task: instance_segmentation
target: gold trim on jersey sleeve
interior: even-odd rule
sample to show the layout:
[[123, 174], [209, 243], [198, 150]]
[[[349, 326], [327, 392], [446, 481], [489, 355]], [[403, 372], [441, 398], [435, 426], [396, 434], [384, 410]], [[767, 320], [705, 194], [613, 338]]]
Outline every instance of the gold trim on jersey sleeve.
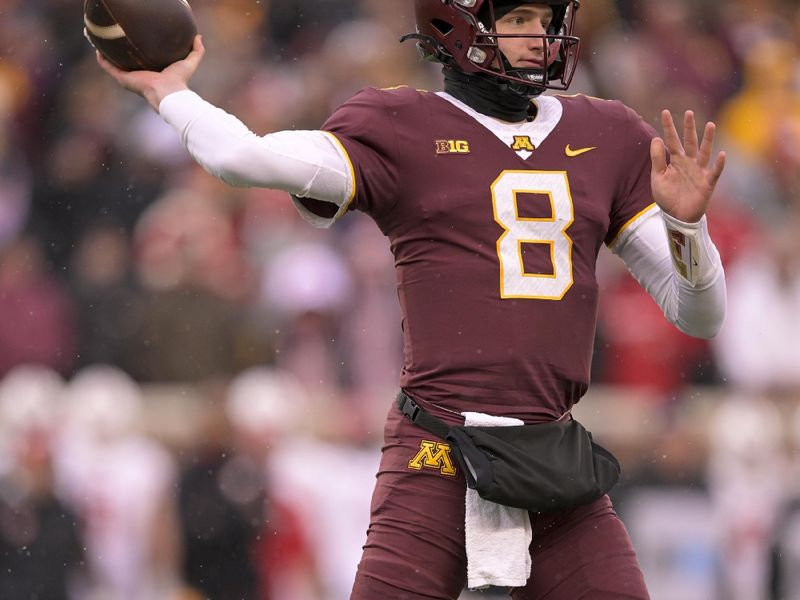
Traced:
[[326, 131], [322, 131], [322, 133], [330, 137], [341, 151], [347, 163], [348, 168], [352, 184], [352, 188], [350, 196], [333, 218], [334, 221], [338, 219], [342, 214], [346, 213], [356, 196], [357, 188], [357, 184], [354, 165], [345, 147], [334, 133]]
[[621, 235], [637, 220], [641, 217], [655, 208], [657, 208], [657, 204], [654, 202], [649, 205], [645, 208], [639, 212], [626, 222], [622, 226], [617, 233], [611, 242], [607, 244], [607, 248], [612, 248], [618, 241]]

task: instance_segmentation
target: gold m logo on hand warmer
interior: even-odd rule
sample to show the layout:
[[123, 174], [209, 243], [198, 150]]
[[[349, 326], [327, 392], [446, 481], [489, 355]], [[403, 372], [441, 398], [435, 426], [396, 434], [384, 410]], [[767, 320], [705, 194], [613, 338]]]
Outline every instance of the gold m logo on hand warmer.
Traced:
[[455, 476], [457, 471], [452, 461], [450, 453], [451, 449], [449, 444], [425, 440], [420, 441], [420, 449], [413, 459], [408, 464], [408, 468], [421, 471], [424, 468], [439, 470], [441, 474], [449, 476]]

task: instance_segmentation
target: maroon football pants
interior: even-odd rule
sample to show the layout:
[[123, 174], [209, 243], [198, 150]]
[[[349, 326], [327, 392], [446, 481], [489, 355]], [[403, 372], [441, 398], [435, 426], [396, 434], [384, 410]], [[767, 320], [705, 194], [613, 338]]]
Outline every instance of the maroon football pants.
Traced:
[[[449, 447], [440, 439], [412, 424], [393, 406], [386, 425], [384, 448], [371, 508], [371, 521], [351, 600], [404, 600], [431, 599], [452, 600], [458, 598], [466, 584], [466, 557], [464, 545], [465, 480], [461, 473], [455, 473]], [[525, 587], [512, 590], [511, 597], [517, 600], [640, 600], [649, 598], [641, 571], [626, 530], [606, 497], [591, 504], [553, 513], [531, 514], [533, 536], [531, 545], [532, 575]]]

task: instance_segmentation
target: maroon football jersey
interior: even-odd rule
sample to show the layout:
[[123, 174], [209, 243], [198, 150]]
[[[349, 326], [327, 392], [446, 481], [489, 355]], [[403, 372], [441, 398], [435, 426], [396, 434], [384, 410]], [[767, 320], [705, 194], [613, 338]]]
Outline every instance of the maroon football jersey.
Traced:
[[458, 411], [471, 410], [519, 417], [530, 422], [561, 417], [584, 393], [588, 387], [598, 301], [595, 267], [601, 243], [611, 243], [625, 226], [651, 205], [649, 143], [656, 132], [624, 104], [581, 96], [539, 97], [537, 119], [524, 124], [505, 124], [479, 114], [447, 95], [402, 88], [387, 90], [365, 89], [337, 110], [323, 127], [340, 141], [352, 162], [356, 189], [349, 209], [368, 213], [389, 238], [395, 261], [405, 352], [401, 384], [411, 395]]

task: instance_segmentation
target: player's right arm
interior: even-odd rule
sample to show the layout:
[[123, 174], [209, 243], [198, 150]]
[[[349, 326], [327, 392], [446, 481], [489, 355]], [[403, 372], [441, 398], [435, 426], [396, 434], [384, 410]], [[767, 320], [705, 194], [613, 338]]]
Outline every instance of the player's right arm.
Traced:
[[[232, 185], [265, 187], [285, 191], [299, 198], [310, 198], [335, 205], [337, 215], [345, 210], [352, 197], [355, 183], [347, 155], [332, 135], [321, 131], [285, 131], [259, 136], [248, 129], [239, 119], [204, 100], [189, 89], [188, 83], [203, 58], [204, 49], [200, 35], [195, 38], [192, 52], [184, 59], [172, 64], [161, 72], [143, 71], [125, 72], [115, 67], [98, 53], [97, 58], [99, 65], [123, 87], [144, 97], [177, 132], [192, 157], [211, 174]], [[311, 222], [322, 226], [330, 224], [331, 219], [321, 219], [317, 223], [312, 215], [307, 215]]]

